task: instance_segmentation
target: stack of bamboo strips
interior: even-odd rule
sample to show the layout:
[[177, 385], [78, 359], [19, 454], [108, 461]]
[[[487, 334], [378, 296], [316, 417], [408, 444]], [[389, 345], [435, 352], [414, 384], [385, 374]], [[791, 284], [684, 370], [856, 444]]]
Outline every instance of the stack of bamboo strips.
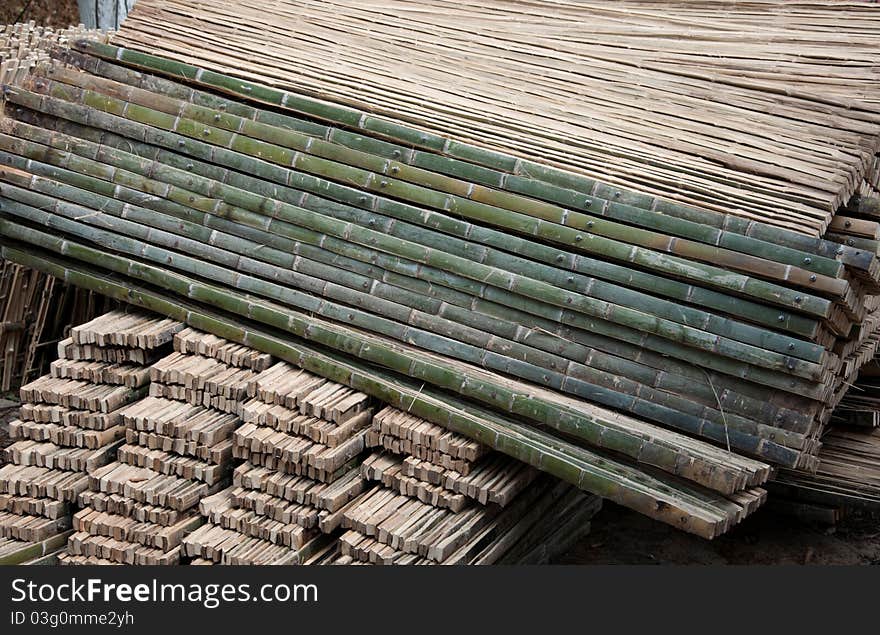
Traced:
[[773, 496], [808, 504], [836, 509], [862, 508], [875, 512], [880, 510], [880, 430], [840, 426], [832, 429], [824, 438], [818, 469], [814, 475], [785, 470], [778, 475], [773, 484]]
[[699, 2], [537, 0], [528, 4], [496, 0], [476, 4], [445, 0], [142, 0], [111, 40], [114, 44], [370, 112], [368, 128], [394, 137], [394, 126], [402, 122], [417, 129], [411, 140], [418, 148], [442, 147], [443, 136], [523, 158], [518, 176], [544, 173], [548, 164], [611, 184], [820, 237], [836, 211], [867, 177], [876, 188], [877, 125], [880, 120], [880, 85], [875, 70], [880, 14], [868, 3], [819, 1]]
[[376, 414], [367, 438], [369, 445], [382, 451], [374, 452], [360, 467], [365, 480], [381, 483], [355, 499], [344, 511], [342, 522], [347, 531], [340, 536], [340, 552], [333, 564], [479, 564], [544, 562], [561, 553], [590, 531], [590, 520], [600, 507], [601, 500], [565, 483], [552, 479], [517, 461], [492, 453], [487, 447], [406, 412], [388, 406]]
[[183, 538], [204, 523], [197, 507], [205, 498], [224, 489], [229, 482], [233, 467], [233, 431], [241, 424], [240, 411], [242, 402], [234, 392], [240, 375], [251, 377], [255, 372], [247, 366], [270, 361], [266, 356], [245, 351], [221, 338], [181, 326], [173, 331], [173, 352], [153, 362], [149, 368], [150, 385], [149, 395], [121, 410], [126, 442], [117, 449], [116, 461], [90, 473], [89, 490], [80, 495], [82, 510], [74, 516], [75, 534], [71, 537], [68, 556], [62, 558], [63, 564], [177, 564], [181, 559]]
[[484, 564], [540, 564], [556, 557], [589, 532], [590, 520], [600, 507], [601, 499], [543, 474], [522, 492], [504, 509], [473, 504], [457, 512], [436, 507], [384, 487], [374, 488], [355, 500], [357, 504], [346, 513], [345, 526], [351, 528], [340, 537], [340, 553], [331, 564], [423, 565]]
[[877, 512], [880, 508], [880, 406], [880, 356], [860, 368], [858, 378], [837, 407], [831, 420], [832, 426], [823, 437], [817, 470], [814, 474], [787, 470], [781, 470], [772, 483], [774, 496], [815, 515], [818, 510], [824, 510], [824, 522], [832, 523], [837, 521], [843, 513], [851, 509], [866, 509]]
[[[675, 206], [676, 214], [656, 213], [635, 193], [581, 196], [576, 180], [565, 187], [515, 174], [513, 157], [483, 155], [493, 168], [353, 132], [347, 127], [370, 119], [365, 114], [130, 51], [84, 42], [58, 56], [81, 71], [58, 62], [38, 69], [24, 85], [6, 92], [11, 112], [1, 135], [5, 257], [37, 266], [34, 249], [40, 249], [39, 267], [79, 284], [157, 310], [237, 342], [263, 349], [312, 372], [338, 380], [621, 503], [710, 538], [733, 525], [744, 511], [736, 495], [765, 481], [771, 465], [812, 470], [820, 436], [851, 374], [872, 344], [870, 325], [880, 270], [875, 253], [756, 223], [737, 224], [706, 211]], [[233, 99], [118, 66], [109, 57], [175, 76], [196, 77], [200, 86], [236, 93]], [[250, 97], [332, 120], [333, 126], [244, 103]], [[863, 221], [841, 230], [867, 232]]]
[[[52, 363], [50, 374], [21, 387], [20, 419], [9, 423], [10, 435], [15, 442], [2, 451], [7, 464], [0, 469], [0, 536], [22, 542], [20, 553], [30, 558], [44, 555], [41, 545], [71, 527], [71, 515], [79, 497], [87, 488], [89, 473], [112, 461], [124, 435], [121, 413], [123, 407], [145, 395], [150, 372], [144, 365], [128, 362], [119, 363], [102, 361], [96, 351], [110, 347], [121, 350], [160, 348], [179, 323], [143, 314], [112, 311], [71, 330], [71, 338], [58, 344], [59, 359]], [[104, 337], [111, 332], [116, 339], [110, 341]], [[134, 337], [147, 332], [148, 337]]]
[[19, 23], [7, 25], [0, 25], [0, 84], [13, 85], [22, 80], [34, 66], [48, 59], [48, 49], [54, 46], [65, 45], [77, 38], [87, 37], [106, 42], [108, 36], [95, 29], [86, 29], [82, 25], [58, 30], [38, 25], [32, 21], [27, 23]]
[[369, 447], [385, 449], [386, 453], [373, 454], [361, 469], [366, 478], [438, 507], [445, 507], [458, 511], [465, 506], [468, 498], [473, 499], [484, 505], [492, 503], [503, 507], [534, 480], [538, 472], [528, 466], [492, 451], [487, 447], [421, 418], [390, 407], [377, 413], [367, 437]]
[[246, 378], [231, 378], [249, 399], [239, 407], [243, 424], [234, 431], [231, 444], [234, 457], [244, 461], [234, 469], [232, 486], [202, 500], [198, 509], [208, 522], [183, 540], [184, 552], [198, 564], [320, 564], [334, 552], [344, 512], [364, 490], [365, 482], [358, 471], [365, 452], [365, 438], [373, 416], [369, 396], [281, 361], [274, 364], [255, 350], [239, 347], [238, 354], [255, 362]]

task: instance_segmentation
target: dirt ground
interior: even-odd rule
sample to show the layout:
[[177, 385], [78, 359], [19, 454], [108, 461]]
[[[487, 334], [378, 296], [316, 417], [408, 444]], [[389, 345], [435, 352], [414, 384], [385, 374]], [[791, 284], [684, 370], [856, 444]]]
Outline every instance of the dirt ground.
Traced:
[[762, 509], [722, 537], [709, 541], [687, 534], [606, 501], [602, 510], [594, 519], [591, 533], [556, 563], [563, 564], [663, 564], [690, 565], [715, 564], [745, 565], [796, 564], [850, 565], [855, 564], [880, 564], [880, 519], [853, 514], [835, 527], [811, 526], [786, 515], [777, 514], [770, 509]]
[[79, 23], [79, 15], [76, 0], [1, 0], [0, 5], [0, 24], [8, 24], [16, 21], [27, 22], [32, 20], [38, 24], [54, 27], [65, 27]]

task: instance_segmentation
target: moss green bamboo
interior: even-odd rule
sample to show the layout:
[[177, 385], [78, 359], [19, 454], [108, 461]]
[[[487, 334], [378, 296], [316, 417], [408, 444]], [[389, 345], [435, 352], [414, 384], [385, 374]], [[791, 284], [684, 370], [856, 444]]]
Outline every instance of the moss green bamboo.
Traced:
[[280, 337], [272, 332], [235, 323], [228, 318], [166, 295], [134, 286], [128, 281], [118, 281], [87, 269], [6, 243], [0, 252], [4, 258], [32, 267], [73, 284], [185, 322], [192, 326], [271, 354], [329, 379], [342, 383], [467, 436], [596, 494], [684, 530], [708, 538], [720, 535], [733, 523], [738, 506], [712, 492], [681, 488], [679, 481], [666, 481], [659, 476], [647, 474], [617, 460], [601, 456], [475, 407], [412, 381], [309, 346], [289, 337]]
[[[357, 290], [366, 290], [372, 295], [455, 321], [559, 355], [573, 361], [588, 360], [589, 365], [603, 371], [679, 395], [685, 395], [712, 409], [718, 405], [718, 390], [725, 390], [724, 410], [727, 416], [739, 415], [796, 432], [809, 432], [814, 420], [797, 412], [773, 407], [761, 398], [765, 394], [761, 388], [755, 399], [734, 392], [745, 388], [741, 382], [719, 376], [711, 377], [698, 369], [677, 379], [675, 373], [689, 373], [666, 357], [657, 357], [652, 368], [630, 362], [625, 358], [614, 358], [593, 347], [598, 341], [585, 331], [567, 332], [565, 338], [554, 334], [560, 326], [549, 320], [536, 321], [530, 315], [495, 305], [488, 314], [480, 311], [487, 303], [480, 301], [475, 305], [466, 296], [436, 300], [430, 290], [412, 291], [408, 287], [385, 283], [386, 275], [377, 273], [373, 265], [358, 267], [359, 261], [344, 262], [332, 253], [257, 230], [249, 235], [253, 240], [241, 237], [242, 226], [186, 208], [170, 200], [143, 196], [140, 191], [87, 176], [97, 168], [83, 158], [83, 163], [74, 161], [75, 172], [0, 152], [0, 163], [79, 187], [103, 196], [96, 201], [100, 209], [127, 218], [139, 217], [147, 224], [191, 237], [202, 236], [203, 241], [277, 265], [284, 266], [320, 279], [339, 282]], [[6, 170], [3, 179], [77, 203], [86, 204], [85, 192], [63, 187], [60, 183]], [[161, 214], [141, 213], [139, 208], [126, 207], [110, 196], [133, 205], [143, 205]], [[621, 348], [605, 338], [598, 343], [619, 353]], [[28, 145], [28, 156], [39, 156], [38, 145]], [[629, 356], [647, 357], [647, 351], [636, 349]], [[150, 190], [156, 187], [142, 185], [141, 190]], [[135, 175], [128, 175], [124, 180], [131, 182]], [[344, 266], [341, 276], [335, 266]], [[0, 148], [6, 139], [0, 135]]]
[[732, 215], [697, 208], [601, 183], [586, 176], [461, 142], [349, 107], [278, 89], [143, 52], [83, 39], [75, 42], [72, 48], [88, 54], [219, 91], [243, 100], [276, 106], [310, 117], [355, 130], [396, 143], [430, 152], [587, 194], [607, 193], [612, 197], [618, 193], [630, 205], [776, 244], [831, 258], [838, 257], [864, 270], [868, 269], [870, 258], [863, 254], [849, 256], [857, 250], [843, 248], [838, 244]]

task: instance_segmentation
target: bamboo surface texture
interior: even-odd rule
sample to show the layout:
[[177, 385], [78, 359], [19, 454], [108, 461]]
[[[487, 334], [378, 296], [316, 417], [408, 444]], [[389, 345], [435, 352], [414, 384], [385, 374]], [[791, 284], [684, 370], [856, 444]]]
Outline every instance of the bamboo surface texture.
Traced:
[[[245, 62], [230, 49], [261, 23], [246, 1], [238, 28], [227, 33], [224, 3], [198, 8], [206, 18], [194, 26], [182, 4], [145, 0], [112, 44], [85, 38], [63, 47], [3, 92], [5, 116], [0, 122], [0, 226], [4, 258], [153, 311], [232, 343], [191, 343], [213, 369], [237, 360], [263, 364], [235, 347], [248, 346], [365, 394], [591, 492], [707, 538], [722, 534], [760, 504], [773, 466], [795, 473], [814, 471], [832, 414], [877, 348], [880, 224], [871, 216], [877, 106], [860, 41], [871, 33], [872, 20], [850, 4], [781, 11], [782, 2], [761, 4], [768, 25], [744, 36], [752, 11], [709, 12], [712, 3], [689, 4], [676, 19], [702, 21], [693, 41], [661, 37], [676, 25], [652, 3], [623, 3], [611, 7], [539, 4], [515, 26], [497, 20], [502, 3], [451, 9], [474, 23], [467, 36], [443, 15], [412, 1], [391, 4], [413, 30], [436, 22], [424, 44], [447, 52], [433, 61], [414, 51], [380, 92], [369, 72], [356, 90], [350, 83], [341, 52], [317, 72], [317, 52], [304, 43], [300, 65], [275, 73], [272, 59], [322, 25], [330, 3], [308, 2], [273, 4], [289, 29], [261, 29], [263, 45]], [[433, 447], [417, 448], [397, 424], [352, 436], [265, 412], [255, 403], [227, 450], [150, 429], [129, 430], [120, 456], [124, 464], [169, 479], [195, 479], [218, 492], [228, 474], [212, 457], [228, 452], [259, 467], [331, 479], [370, 443], [456, 473], [380, 458], [367, 473], [396, 495], [459, 512], [472, 474], [468, 458]], [[224, 414], [242, 416], [248, 376], [270, 369], [236, 366], [225, 382], [191, 385], [175, 380], [191, 367], [179, 360], [156, 368], [150, 398], [204, 403]], [[339, 39], [378, 73], [392, 56], [382, 43], [407, 30], [394, 15], [377, 25], [373, 42], [355, 36], [376, 7], [340, 4]], [[817, 65], [795, 52], [846, 10], [859, 37], [822, 39], [827, 65]], [[257, 537], [264, 521], [232, 524], [234, 505], [256, 505], [238, 491], [205, 516], [219, 528]], [[56, 365], [65, 382], [99, 377], [124, 387], [141, 381], [99, 363]], [[352, 520], [348, 557], [368, 560], [390, 545], [373, 545], [367, 527]], [[729, 58], [700, 55], [700, 45], [734, 43], [748, 51], [734, 74]], [[453, 95], [436, 89], [444, 68], [460, 70], [462, 90]], [[634, 49], [611, 45], [622, 16], [630, 20]], [[78, 531], [76, 557], [101, 558], [100, 549]], [[76, 443], [96, 443], [106, 422], [92, 419]], [[637, 91], [623, 72], [639, 59], [645, 78]], [[572, 27], [587, 16], [597, 24], [587, 37], [572, 38]], [[827, 90], [807, 95], [819, 72], [828, 74]], [[549, 102], [549, 85], [571, 75], [555, 96], [569, 105]], [[786, 66], [786, 73], [761, 73], [771, 58]], [[830, 71], [845, 54], [856, 60], [843, 72]], [[565, 67], [575, 55], [586, 61], [575, 76]], [[286, 540], [304, 547], [308, 535], [291, 530]], [[664, 106], [649, 114], [639, 106], [648, 97]], [[502, 67], [509, 77], [503, 105], [498, 83]], [[198, 36], [224, 38], [195, 52]], [[525, 24], [535, 31], [528, 46], [516, 31]], [[742, 125], [747, 103], [761, 123]], [[453, 60], [463, 50], [474, 56], [470, 67]], [[195, 464], [167, 453], [197, 453]], [[721, 86], [705, 94], [707, 77]], [[770, 37], [784, 27], [791, 40]], [[134, 549], [128, 559], [154, 557]]]
[[[637, 1], [616, 3], [537, 2], [523, 5], [498, 0], [476, 6], [419, 0], [390, 2], [290, 0], [231, 2], [147, 0], [138, 3], [112, 42], [373, 113], [377, 121], [406, 122], [433, 138], [438, 135], [589, 175], [604, 182], [820, 236], [838, 207], [857, 191], [865, 174], [875, 168], [877, 108], [880, 90], [873, 68], [879, 18], [871, 6], [855, 2], [658, 3]], [[296, 64], [289, 64], [289, 51], [296, 51]]]

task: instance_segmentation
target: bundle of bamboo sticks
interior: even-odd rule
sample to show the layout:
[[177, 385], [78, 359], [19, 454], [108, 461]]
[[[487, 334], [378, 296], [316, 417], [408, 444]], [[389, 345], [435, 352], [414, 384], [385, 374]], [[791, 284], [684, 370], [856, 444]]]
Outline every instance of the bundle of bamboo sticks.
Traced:
[[610, 3], [539, 0], [525, 4], [502, 0], [474, 4], [439, 0], [141, 0], [112, 41], [116, 45], [164, 56], [221, 73], [369, 111], [376, 130], [393, 136], [394, 124], [410, 124], [425, 136], [413, 135], [412, 144], [430, 148], [441, 135], [525, 159], [516, 174], [527, 177], [545, 172], [547, 163], [623, 187], [820, 237], [839, 206], [857, 191], [866, 175], [876, 189], [880, 87], [875, 71], [880, 19], [875, 8], [863, 2], [664, 2], [637, 0]]
[[[154, 341], [173, 346], [173, 351], [149, 365], [149, 394], [119, 411], [126, 435], [112, 462], [90, 473], [89, 488], [78, 497], [81, 509], [73, 518], [75, 532], [69, 541], [67, 554], [60, 558], [61, 564], [126, 564], [165, 565], [180, 563], [184, 538], [203, 524], [204, 520], [197, 510], [203, 499], [222, 490], [228, 485], [234, 465], [232, 435], [241, 422], [240, 414], [241, 400], [223, 399], [223, 409], [216, 407], [218, 395], [227, 394], [239, 374], [254, 372], [242, 366], [222, 362], [216, 357], [230, 349], [229, 343], [178, 324], [174, 330], [140, 330], [135, 336], [136, 341]], [[98, 335], [95, 342], [117, 344], [130, 338], [118, 328]], [[253, 354], [235, 357], [239, 362], [260, 357]], [[194, 348], [205, 354], [191, 353]], [[204, 337], [205, 346], [198, 345]]]
[[797, 504], [796, 512], [803, 510], [832, 525], [849, 510], [860, 509], [875, 512], [880, 509], [880, 408], [880, 364], [876, 358], [860, 368], [859, 377], [835, 410], [831, 420], [831, 425], [822, 438], [822, 447], [818, 455], [818, 466], [815, 473], [806, 473], [782, 469], [772, 484], [774, 497], [787, 501], [787, 505]]
[[27, 23], [19, 23], [0, 26], [0, 84], [12, 85], [23, 79], [34, 66], [48, 59], [48, 49], [54, 46], [67, 44], [75, 38], [89, 37], [99, 41], [107, 41], [107, 35], [95, 29], [85, 28], [81, 25], [63, 29], [55, 29], [38, 25], [32, 21]]
[[[620, 179], [598, 180], [498, 149], [490, 143], [473, 144], [452, 125], [440, 133], [354, 108], [336, 95], [329, 100], [216, 72], [195, 54], [169, 57], [82, 40], [5, 92], [7, 118], [0, 122], [0, 228], [4, 257], [166, 315], [348, 386], [624, 505], [708, 538], [723, 532], [751, 510], [773, 465], [795, 470], [815, 470], [821, 435], [847, 388], [877, 347], [880, 225], [870, 215], [871, 172], [861, 168], [825, 203], [834, 207], [858, 188], [863, 198], [830, 222], [829, 240], [815, 238], [827, 221], [796, 231], [716, 211], [714, 206], [692, 207], [619, 187]], [[270, 468], [299, 465], [304, 456], [311, 471], [331, 472], [360, 450], [308, 453], [336, 433], [274, 414], [255, 412], [256, 422], [241, 439]], [[190, 378], [225, 362], [170, 362], [155, 372], [183, 379], [155, 384], [158, 397], [186, 399], [235, 413], [254, 373], [271, 371], [246, 367], [195, 386]], [[310, 440], [279, 454], [258, 435], [263, 416]], [[461, 457], [427, 448], [421, 460], [437, 459], [446, 468], [466, 469]], [[411, 440], [378, 430], [376, 441], [393, 450], [413, 448]], [[870, 100], [863, 101], [846, 115], [870, 120]], [[399, 490], [412, 475], [398, 472], [384, 477]], [[851, 169], [841, 157], [828, 165], [840, 175]], [[830, 127], [822, 140], [841, 144]], [[757, 190], [749, 190], [749, 201], [766, 201]]]
[[[443, 406], [421, 404], [419, 415], [475, 436], [494, 436], [490, 445], [602, 495], [709, 537], [725, 530], [742, 514], [742, 505], [727, 498], [764, 482], [769, 466], [746, 456], [793, 468], [814, 466], [818, 437], [848, 374], [838, 351], [852, 342], [853, 324], [865, 321], [879, 273], [874, 253], [756, 224], [720, 230], [681, 217], [649, 212], [628, 194], [621, 203], [590, 196], [592, 210], [574, 211], [577, 190], [469, 163], [253, 106], [110, 63], [109, 56], [220, 88], [284, 105], [297, 100], [342, 118], [331, 106], [145, 55], [87, 42], [60, 56], [86, 73], [58, 63], [40, 68], [25, 84], [7, 92], [13, 118], [2, 122], [3, 235], [15, 243], [39, 247], [62, 258], [40, 258], [42, 269], [157, 309], [239, 341], [257, 325], [289, 332], [278, 357], [297, 361], [305, 341], [344, 356], [328, 364], [312, 358], [305, 367], [371, 385], [360, 389], [386, 399], [390, 390], [405, 408], [431, 393]], [[555, 429], [553, 434], [513, 422], [510, 415]], [[364, 380], [353, 379], [349, 363], [379, 364], [364, 368]], [[20, 248], [10, 244], [6, 257], [34, 262]], [[128, 278], [96, 280], [90, 266]], [[154, 290], [130, 293], [132, 284], [156, 285]]]
[[370, 488], [344, 509], [339, 553], [332, 564], [479, 564], [544, 562], [564, 552], [589, 532], [591, 519], [602, 502], [565, 483], [558, 482], [517, 461], [492, 453], [486, 446], [403, 411], [388, 407], [376, 414], [367, 437], [368, 445], [381, 450], [373, 453], [360, 467], [364, 480], [382, 485]]
[[[15, 442], [2, 451], [6, 464], [0, 470], [0, 537], [20, 542], [19, 549], [5, 558], [6, 563], [42, 556], [48, 546], [63, 547], [72, 527], [77, 530], [78, 516], [71, 516], [79, 498], [88, 488], [89, 474], [114, 460], [124, 434], [122, 407], [145, 396], [150, 373], [144, 365], [130, 361], [106, 361], [102, 351], [129, 351], [135, 359], [159, 349], [180, 324], [157, 316], [112, 311], [71, 330], [71, 338], [58, 344], [59, 358], [51, 365], [51, 373], [21, 387], [20, 419], [10, 423], [10, 435]], [[103, 336], [110, 331], [116, 338], [130, 336], [130, 340], [107, 347]]]
[[[231, 451], [238, 463], [231, 486], [201, 501], [198, 509], [207, 523], [183, 539], [184, 552], [196, 564], [321, 564], [338, 551], [337, 540], [344, 512], [364, 490], [365, 482], [358, 471], [366, 450], [364, 440], [373, 415], [368, 396], [284, 362], [275, 363], [252, 348], [238, 347], [239, 354], [261, 370], [247, 369], [234, 375], [212, 372], [199, 383], [209, 392], [212, 378], [233, 390], [242, 390], [238, 413], [244, 422], [232, 433]], [[227, 343], [216, 348], [219, 353], [232, 347]], [[192, 363], [181, 366], [182, 379], [186, 379], [184, 368], [192, 368]]]

